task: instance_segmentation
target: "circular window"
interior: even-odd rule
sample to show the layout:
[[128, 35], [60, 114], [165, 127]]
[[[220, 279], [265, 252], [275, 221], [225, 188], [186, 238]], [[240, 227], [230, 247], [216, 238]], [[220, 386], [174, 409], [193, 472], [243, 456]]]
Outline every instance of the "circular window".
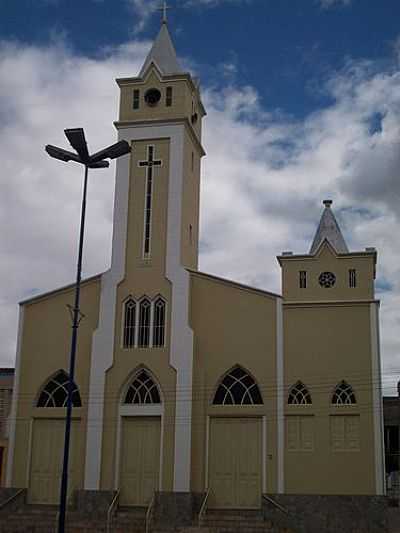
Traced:
[[324, 272], [320, 274], [319, 279], [319, 283], [322, 287], [326, 288], [330, 288], [334, 286], [336, 281], [336, 276], [331, 272]]
[[154, 88], [152, 88], [145, 92], [145, 102], [151, 107], [153, 107], [157, 105], [161, 98], [161, 93], [158, 89]]

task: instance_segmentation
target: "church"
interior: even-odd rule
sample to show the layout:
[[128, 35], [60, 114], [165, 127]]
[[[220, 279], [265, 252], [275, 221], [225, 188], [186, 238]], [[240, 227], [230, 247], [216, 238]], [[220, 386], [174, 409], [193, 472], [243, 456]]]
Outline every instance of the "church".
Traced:
[[[299, 255], [286, 251], [277, 257], [282, 273], [282, 294], [277, 294], [198, 271], [199, 207], [204, 109], [198, 81], [181, 69], [165, 20], [138, 76], [116, 80], [120, 91], [119, 117], [115, 124], [119, 139], [131, 143], [132, 153], [117, 160], [111, 268], [82, 282], [81, 309], [85, 316], [80, 325], [74, 390], [69, 485], [70, 496], [77, 489], [90, 491], [119, 490], [121, 506], [147, 506], [156, 491], [175, 493], [209, 493], [209, 508], [259, 508], [262, 494], [382, 495], [385, 491], [379, 331], [379, 301], [375, 299], [374, 284], [377, 255], [376, 248], [350, 252], [335, 217], [330, 199], [323, 201], [322, 214], [309, 250]], [[7, 486], [27, 488], [29, 503], [52, 504], [58, 502], [64, 435], [70, 343], [70, 320], [66, 307], [73, 302], [74, 284], [21, 302], [7, 469]]]

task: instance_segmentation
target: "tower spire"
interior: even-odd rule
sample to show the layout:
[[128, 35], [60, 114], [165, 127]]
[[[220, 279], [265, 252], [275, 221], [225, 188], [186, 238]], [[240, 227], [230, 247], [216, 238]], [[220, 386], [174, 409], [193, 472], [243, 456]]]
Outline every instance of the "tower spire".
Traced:
[[331, 208], [332, 200], [324, 200], [323, 203], [325, 207], [309, 253], [314, 254], [317, 250], [322, 242], [326, 239], [331, 244], [337, 253], [348, 253], [349, 251], [336, 219]]
[[167, 25], [167, 10], [169, 7], [164, 0], [163, 6], [157, 9], [163, 12], [162, 25], [158, 35], [150, 51], [140, 72], [139, 76], [143, 77], [151, 64], [154, 63], [163, 76], [168, 75], [179, 74], [183, 72], [179, 64], [174, 46]]

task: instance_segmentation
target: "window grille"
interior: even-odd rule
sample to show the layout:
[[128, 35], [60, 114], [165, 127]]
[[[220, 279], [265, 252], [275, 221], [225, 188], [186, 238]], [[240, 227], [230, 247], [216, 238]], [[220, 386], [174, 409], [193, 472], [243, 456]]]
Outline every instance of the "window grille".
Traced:
[[300, 288], [307, 288], [307, 272], [305, 271], [300, 271], [299, 274], [299, 284]]
[[261, 394], [258, 386], [252, 377], [244, 370], [240, 366], [236, 366], [225, 376], [219, 385], [215, 394], [213, 402], [214, 405], [252, 405], [263, 404]]
[[138, 90], [134, 90], [133, 93], [133, 109], [135, 110], [139, 109], [140, 105], [140, 91]]
[[356, 286], [356, 270], [354, 269], [349, 269], [349, 287], [351, 288], [355, 288]]
[[345, 405], [356, 404], [356, 398], [353, 390], [351, 386], [347, 382], [343, 381], [337, 385], [333, 394], [332, 399], [332, 404], [337, 405]]
[[139, 328], [138, 343], [139, 347], [148, 347], [150, 340], [150, 333], [151, 311], [151, 304], [148, 299], [144, 299], [140, 302], [139, 313]]
[[160, 404], [161, 402], [158, 387], [150, 375], [145, 370], [141, 370], [135, 377], [128, 390], [124, 402], [126, 404]]
[[172, 105], [173, 92], [173, 88], [171, 87], [167, 87], [166, 92], [166, 105], [167, 107], [171, 107]]
[[288, 404], [301, 405], [312, 404], [311, 396], [308, 390], [303, 383], [299, 381], [292, 387], [289, 393], [288, 398]]
[[123, 344], [124, 348], [133, 348], [135, 344], [136, 320], [136, 302], [130, 297], [125, 304], [124, 330], [123, 340]]
[[166, 310], [166, 306], [165, 302], [162, 298], [158, 298], [154, 304], [154, 311], [153, 334], [153, 346], [158, 347], [163, 347], [165, 343], [165, 332]]
[[[41, 392], [37, 403], [37, 407], [66, 407], [68, 395], [68, 385], [69, 375], [61, 369], [54, 377], [49, 380]], [[73, 407], [81, 407], [81, 400], [78, 388], [75, 383], [73, 383], [72, 390], [72, 403]]]

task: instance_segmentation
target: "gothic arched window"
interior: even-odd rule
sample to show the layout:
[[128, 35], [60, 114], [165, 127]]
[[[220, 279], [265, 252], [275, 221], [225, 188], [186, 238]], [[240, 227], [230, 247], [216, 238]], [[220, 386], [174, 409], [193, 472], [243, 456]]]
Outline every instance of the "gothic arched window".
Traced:
[[164, 300], [159, 296], [154, 303], [154, 312], [153, 335], [153, 346], [158, 347], [163, 347], [165, 343], [165, 332], [166, 310], [166, 305]]
[[290, 389], [288, 397], [288, 404], [302, 405], [312, 404], [311, 396], [308, 390], [304, 384], [300, 381], [299, 381]]
[[129, 298], [125, 303], [124, 308], [124, 314], [125, 312], [124, 321], [123, 346], [125, 348], [133, 348], [135, 344], [136, 317], [136, 303], [133, 298]]
[[239, 366], [237, 366], [227, 373], [220, 383], [215, 394], [213, 402], [214, 405], [250, 405], [263, 404], [261, 394], [258, 386], [254, 379], [244, 370]]
[[141, 370], [135, 377], [129, 387], [124, 400], [124, 404], [161, 404], [160, 394], [156, 383], [146, 370]]
[[345, 405], [356, 404], [356, 398], [352, 387], [347, 382], [343, 380], [336, 387], [332, 396], [332, 404], [337, 405]]
[[[43, 388], [39, 396], [37, 407], [66, 407], [68, 395], [68, 387], [69, 375], [61, 369], [55, 376], [51, 378]], [[81, 407], [82, 404], [78, 388], [75, 383], [73, 383], [72, 402], [73, 407]]]
[[150, 340], [150, 333], [151, 311], [151, 303], [149, 299], [145, 298], [140, 301], [139, 308], [139, 320], [138, 343], [138, 347], [148, 347]]

